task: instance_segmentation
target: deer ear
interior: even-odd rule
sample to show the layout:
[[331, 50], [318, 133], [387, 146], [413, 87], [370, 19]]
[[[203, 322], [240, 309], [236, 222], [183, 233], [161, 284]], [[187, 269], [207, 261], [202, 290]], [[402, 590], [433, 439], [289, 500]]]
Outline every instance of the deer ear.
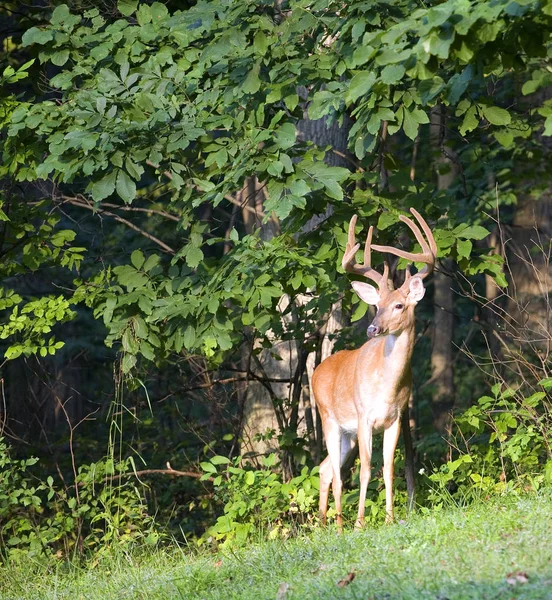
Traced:
[[365, 302], [370, 305], [374, 305], [378, 304], [380, 300], [380, 296], [378, 292], [375, 287], [369, 284], [362, 282], [357, 281], [353, 281], [352, 286], [355, 291], [360, 298]]
[[425, 293], [425, 288], [422, 279], [415, 276], [410, 279], [409, 286], [409, 290], [408, 299], [415, 303], [419, 302], [423, 297]]

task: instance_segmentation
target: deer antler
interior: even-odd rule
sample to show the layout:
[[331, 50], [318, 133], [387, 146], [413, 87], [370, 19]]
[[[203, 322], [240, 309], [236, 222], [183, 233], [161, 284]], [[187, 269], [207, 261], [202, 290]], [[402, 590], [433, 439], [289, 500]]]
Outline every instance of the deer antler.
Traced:
[[[400, 220], [407, 224], [414, 234], [422, 249], [422, 253], [413, 253], [405, 251], [389, 246], [371, 245], [372, 249], [382, 252], [386, 252], [406, 259], [413, 262], [420, 262], [427, 265], [416, 275], [423, 279], [428, 276], [433, 271], [435, 264], [437, 252], [437, 245], [430, 228], [428, 224], [414, 208], [409, 209], [419, 223], [427, 239], [425, 239], [420, 229], [410, 218], [400, 215]], [[407, 268], [407, 274], [406, 279], [408, 280], [409, 272]]]
[[364, 249], [364, 262], [361, 264], [355, 262], [355, 255], [361, 245], [356, 243], [355, 234], [355, 228], [357, 220], [357, 215], [353, 215], [349, 224], [347, 246], [342, 261], [342, 267], [347, 272], [357, 274], [369, 278], [377, 284], [380, 289], [387, 289], [388, 285], [387, 283], [389, 270], [387, 263], [384, 263], [383, 275], [371, 267], [371, 248], [377, 248], [372, 245], [373, 226], [370, 226]]

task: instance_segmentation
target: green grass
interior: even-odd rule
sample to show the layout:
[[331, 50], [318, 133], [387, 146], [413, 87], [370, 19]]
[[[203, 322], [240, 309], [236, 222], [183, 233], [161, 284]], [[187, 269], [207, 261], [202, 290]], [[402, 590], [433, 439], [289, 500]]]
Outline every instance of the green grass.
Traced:
[[[428, 599], [540, 600], [552, 598], [552, 490], [519, 497], [511, 496], [467, 508], [454, 508], [411, 517], [407, 522], [339, 534], [332, 530], [318, 530], [298, 539], [258, 543], [236, 552], [202, 553], [174, 550], [161, 550], [106, 557], [94, 567], [78, 568], [66, 563], [55, 566], [30, 563], [0, 567], [0, 598], [17, 600], [145, 599], [165, 600], [172, 599], [286, 599]], [[354, 571], [354, 580], [346, 585], [337, 585]]]

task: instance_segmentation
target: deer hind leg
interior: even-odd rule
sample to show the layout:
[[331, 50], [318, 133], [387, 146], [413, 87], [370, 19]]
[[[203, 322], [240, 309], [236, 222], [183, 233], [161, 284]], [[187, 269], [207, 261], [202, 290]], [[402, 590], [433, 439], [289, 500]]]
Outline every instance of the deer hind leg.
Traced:
[[[326, 421], [326, 425], [324, 432], [328, 454], [328, 460], [331, 466], [331, 479], [332, 489], [335, 501], [336, 511], [336, 519], [339, 530], [342, 530], [342, 510], [341, 506], [342, 486], [342, 482], [340, 469], [341, 465], [341, 453], [342, 433], [340, 427], [336, 422]], [[329, 480], [328, 467], [325, 465], [325, 481]]]
[[[328, 455], [324, 461], [320, 465], [319, 471], [320, 477], [320, 489], [319, 512], [322, 524], [326, 525], [326, 516], [328, 503], [329, 491], [330, 486], [333, 480], [333, 468], [330, 455]], [[344, 432], [340, 436], [340, 470], [355, 446], [355, 436]], [[338, 515], [341, 513], [338, 509]]]
[[365, 505], [368, 485], [370, 481], [371, 475], [372, 438], [373, 428], [365, 418], [359, 418], [358, 440], [359, 448], [359, 454], [361, 466], [360, 475], [360, 492], [358, 514], [355, 526], [360, 527], [364, 526], [365, 509]]
[[400, 430], [400, 415], [389, 427], [385, 429], [383, 439], [383, 455], [384, 463], [383, 472], [386, 494], [386, 523], [393, 522], [393, 490], [394, 468], [394, 458]]

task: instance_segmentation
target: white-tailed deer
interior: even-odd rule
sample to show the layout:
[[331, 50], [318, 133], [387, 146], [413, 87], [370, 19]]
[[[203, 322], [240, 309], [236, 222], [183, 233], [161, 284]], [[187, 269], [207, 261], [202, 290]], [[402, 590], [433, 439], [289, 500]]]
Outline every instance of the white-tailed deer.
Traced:
[[[321, 420], [328, 453], [328, 457], [320, 465], [320, 518], [325, 524], [330, 484], [335, 498], [338, 528], [342, 527], [341, 495], [342, 487], [340, 468], [358, 439], [360, 462], [360, 497], [356, 526], [363, 526], [366, 495], [371, 473], [372, 437], [374, 430], [383, 429], [384, 480], [386, 492], [386, 522], [393, 520], [393, 483], [394, 455], [399, 435], [401, 413], [411, 394], [411, 359], [415, 338], [414, 308], [425, 294], [423, 281], [433, 270], [437, 252], [437, 247], [429, 226], [416, 210], [411, 209], [427, 239], [412, 220], [401, 215], [400, 219], [410, 227], [422, 249], [422, 253], [416, 254], [391, 247], [372, 244], [373, 227], [370, 227], [365, 246], [363, 265], [355, 263], [355, 255], [360, 245], [355, 243], [356, 215], [349, 223], [348, 240], [342, 264], [345, 271], [369, 278], [377, 284], [378, 289], [367, 283], [353, 281], [352, 286], [362, 300], [377, 307], [377, 313], [367, 330], [368, 341], [358, 350], [342, 350], [325, 359], [314, 372], [312, 385]], [[381, 252], [386, 252], [426, 266], [413, 277], [406, 268], [404, 285], [395, 290], [388, 277], [389, 269], [385, 262], [382, 275], [371, 267], [371, 249]]]

